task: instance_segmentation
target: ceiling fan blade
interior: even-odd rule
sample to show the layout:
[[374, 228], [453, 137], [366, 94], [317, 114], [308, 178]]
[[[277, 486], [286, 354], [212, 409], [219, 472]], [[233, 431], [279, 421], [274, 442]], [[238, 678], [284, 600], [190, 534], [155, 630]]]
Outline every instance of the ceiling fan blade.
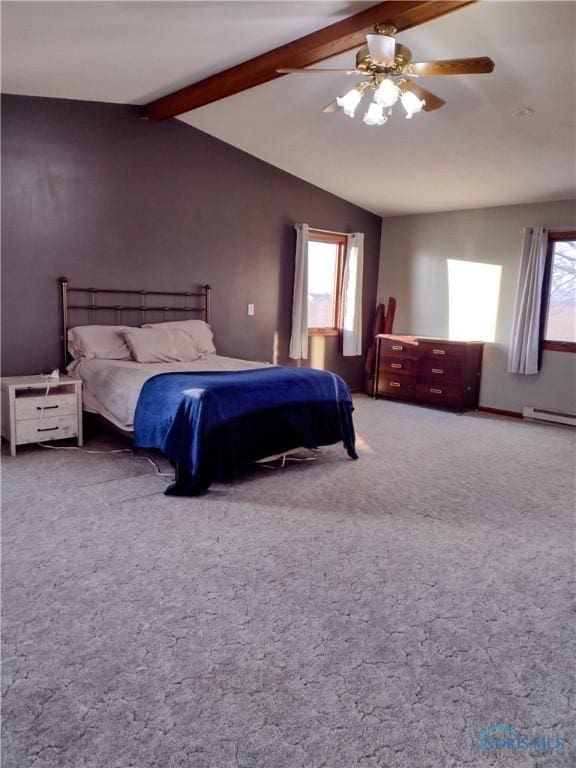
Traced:
[[338, 105], [337, 99], [335, 99], [327, 105], [322, 111], [325, 113], [331, 113], [336, 112], [342, 109], [342, 107]]
[[436, 96], [429, 91], [412, 81], [405, 81], [397, 84], [401, 91], [411, 91], [420, 99], [425, 101], [425, 104], [423, 108], [424, 111], [433, 111], [440, 108], [445, 105], [446, 101]]
[[494, 68], [494, 62], [488, 57], [477, 57], [479, 58], [455, 59], [425, 62], [414, 62], [409, 65], [408, 74], [415, 76], [436, 76], [451, 75], [484, 74], [491, 73]]
[[326, 68], [280, 68], [275, 71], [279, 74], [344, 74], [348, 75], [361, 74], [366, 74], [354, 69], [340, 69], [334, 68], [330, 69]]

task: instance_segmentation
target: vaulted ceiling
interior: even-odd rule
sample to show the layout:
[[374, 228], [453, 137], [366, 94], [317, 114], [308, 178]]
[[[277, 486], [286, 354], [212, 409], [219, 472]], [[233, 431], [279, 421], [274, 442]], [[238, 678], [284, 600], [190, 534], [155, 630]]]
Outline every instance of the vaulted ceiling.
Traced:
[[[422, 113], [407, 122], [398, 107], [385, 127], [366, 127], [359, 114], [352, 120], [341, 113], [324, 114], [321, 107], [352, 86], [346, 75], [322, 76], [289, 75], [182, 115], [180, 119], [247, 152], [372, 211], [386, 215], [564, 199], [576, 195], [576, 63], [574, 57], [575, 4], [571, 2], [479, 2], [398, 35], [418, 60], [490, 55], [496, 65], [493, 75], [426, 78], [425, 86], [448, 102], [437, 112]], [[123, 103], [142, 104], [375, 4], [360, 2], [3, 2], [2, 7], [2, 91], [10, 93]], [[324, 62], [322, 66], [350, 66], [354, 51]], [[528, 106], [534, 113], [521, 117], [515, 113]]]

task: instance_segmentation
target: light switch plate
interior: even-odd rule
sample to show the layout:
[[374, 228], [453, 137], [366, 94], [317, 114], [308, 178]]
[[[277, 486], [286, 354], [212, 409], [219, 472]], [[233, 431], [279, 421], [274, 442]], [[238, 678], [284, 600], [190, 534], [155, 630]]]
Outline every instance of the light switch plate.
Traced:
[[249, 316], [254, 316], [255, 314], [255, 306], [253, 303], [249, 303], [247, 306], [247, 312]]

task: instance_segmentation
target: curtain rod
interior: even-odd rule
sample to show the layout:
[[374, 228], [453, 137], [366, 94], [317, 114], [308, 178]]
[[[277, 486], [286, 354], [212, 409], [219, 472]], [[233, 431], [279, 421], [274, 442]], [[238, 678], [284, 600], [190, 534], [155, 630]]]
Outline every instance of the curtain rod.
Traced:
[[[541, 228], [551, 233], [558, 232], [567, 232], [576, 231], [576, 225], [570, 225], [572, 226], [560, 227], [543, 227]], [[521, 232], [527, 229], [531, 231], [535, 228], [532, 226], [527, 226], [522, 229]]]
[[348, 236], [354, 233], [349, 232], [340, 232], [329, 230], [322, 229], [314, 227], [309, 227], [309, 230], [315, 232], [330, 234], [345, 236]]

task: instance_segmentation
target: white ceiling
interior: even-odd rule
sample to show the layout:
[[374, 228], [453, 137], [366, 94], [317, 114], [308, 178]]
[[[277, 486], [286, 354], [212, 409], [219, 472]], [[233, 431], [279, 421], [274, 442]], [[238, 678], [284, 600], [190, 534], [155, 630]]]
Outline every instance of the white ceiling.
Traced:
[[[181, 120], [340, 196], [383, 215], [565, 199], [576, 195], [576, 62], [574, 56], [575, 6], [573, 2], [493, 2], [478, 3], [398, 36], [412, 49], [415, 60], [488, 55], [497, 64], [492, 75], [424, 79], [420, 82], [448, 102], [441, 110], [405, 120], [399, 106], [386, 127], [367, 127], [358, 115], [353, 121], [342, 114], [324, 114], [321, 107], [350, 87], [352, 79], [345, 76], [288, 76], [184, 115]], [[2, 3], [2, 88], [4, 92], [65, 98], [140, 104], [374, 4], [369, 2], [6, 2]], [[354, 59], [352, 51], [321, 66], [349, 65]], [[517, 118], [513, 112], [526, 105], [535, 110], [532, 117]]]

